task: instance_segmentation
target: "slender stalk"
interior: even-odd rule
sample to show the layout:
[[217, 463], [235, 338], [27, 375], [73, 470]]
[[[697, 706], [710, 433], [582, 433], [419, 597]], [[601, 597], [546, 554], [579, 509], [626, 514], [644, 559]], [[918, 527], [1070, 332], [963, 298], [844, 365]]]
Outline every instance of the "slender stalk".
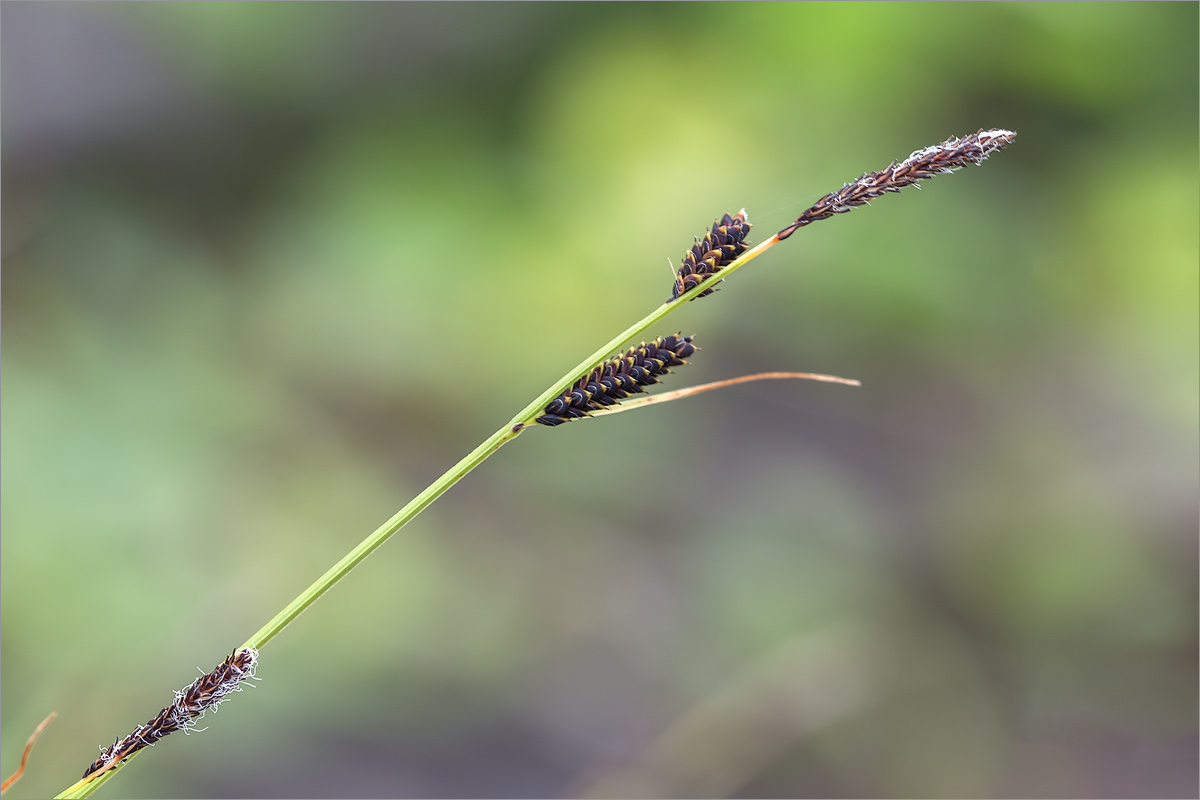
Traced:
[[[245, 642], [240, 648], [260, 649], [368, 556], [451, 487], [505, 444], [520, 435], [542, 411], [546, 405], [627, 341], [639, 335], [690, 300], [766, 251], [780, 240], [775, 235], [748, 251], [718, 273], [713, 274], [674, 301], [665, 303], [612, 339], [552, 385], [498, 430], [419, 494], [315, 581]], [[64, 790], [57, 798], [86, 798], [133, 759], [134, 755], [122, 762], [115, 764], [103, 772], [81, 780]]]
[[313, 583], [241, 646], [259, 649], [280, 633], [287, 625], [389, 538], [458, 481], [508, 441], [520, 434], [506, 427], [496, 432], [418, 495]]
[[734, 378], [678, 389], [671, 391], [624, 400], [618, 404], [592, 411], [588, 415], [594, 418], [673, 401], [718, 389], [755, 381], [787, 379], [806, 380], [855, 386], [861, 386], [861, 382], [856, 379], [850, 379], [824, 374], [796, 372], [767, 372], [746, 375]]
[[[543, 410], [545, 406], [629, 340], [647, 330], [691, 299], [707, 293], [711, 288], [803, 226], [862, 205], [870, 199], [969, 164], [979, 164], [993, 152], [1005, 148], [1016, 135], [1008, 130], [979, 131], [961, 139], [953, 139], [917, 152], [879, 172], [867, 174], [822, 199], [789, 226], [715, 271], [683, 293], [676, 290], [677, 296], [627, 328], [559, 379], [503, 426], [430, 485], [307, 588], [239, 648], [259, 650], [350, 571], [463, 477], [527, 428]], [[58, 798], [78, 798], [87, 797], [137, 755], [136, 751], [126, 758], [118, 758], [62, 792]], [[804, 373], [766, 373], [673, 392], [673, 399], [736, 383], [769, 378], [797, 377], [855, 384], [847, 379]], [[686, 276], [688, 283], [701, 275], [695, 269]], [[640, 401], [642, 405], [667, 400], [651, 398]]]
[[619, 334], [566, 374], [523, 409], [507, 423], [430, 485], [320, 577], [271, 620], [241, 646], [260, 649], [283, 630], [294, 619], [363, 560], [446, 491], [506, 443], [517, 437], [542, 411], [546, 405], [627, 341], [641, 334], [693, 297], [764, 252], [780, 240], [773, 237], [745, 253], [733, 263], [680, 297], [680, 301], [666, 303]]

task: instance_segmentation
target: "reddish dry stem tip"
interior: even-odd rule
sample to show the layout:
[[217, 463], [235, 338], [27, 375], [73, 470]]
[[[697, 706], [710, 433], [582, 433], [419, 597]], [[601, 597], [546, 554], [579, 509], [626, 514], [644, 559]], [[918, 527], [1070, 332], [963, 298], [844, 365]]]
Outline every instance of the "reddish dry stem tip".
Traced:
[[0, 794], [6, 791], [22, 777], [26, 767], [28, 759], [37, 740], [46, 727], [56, 718], [56, 712], [51, 712], [36, 728], [29, 738], [23, 751], [18, 769], [11, 776], [0, 783]]

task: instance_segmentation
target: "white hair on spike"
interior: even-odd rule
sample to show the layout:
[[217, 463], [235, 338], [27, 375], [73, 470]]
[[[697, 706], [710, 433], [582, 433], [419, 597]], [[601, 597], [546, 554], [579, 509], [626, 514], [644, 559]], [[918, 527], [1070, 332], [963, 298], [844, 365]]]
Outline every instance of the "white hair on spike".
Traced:
[[84, 779], [110, 768], [146, 746], [152, 746], [168, 734], [181, 729], [185, 735], [201, 732], [208, 728], [198, 728], [197, 724], [209, 710], [216, 712], [220, 704], [235, 691], [240, 692], [246, 680], [259, 680], [255, 673], [258, 662], [258, 651], [252, 648], [244, 648], [235, 651], [211, 672], [203, 673], [185, 688], [174, 692], [173, 702], [146, 724], [136, 726], [132, 732], [123, 739], [117, 739], [109, 747], [101, 749], [101, 756], [84, 772]]
[[919, 186], [918, 182], [940, 174], [951, 174], [968, 165], [979, 165], [993, 153], [1005, 148], [1015, 139], [1017, 133], [1002, 129], [981, 130], [962, 138], [952, 137], [937, 145], [933, 145], [914, 151], [900, 163], [894, 162], [886, 168], [877, 172], [864, 174], [838, 191], [825, 196], [774, 237], [777, 242], [787, 238], [798, 229], [812, 223], [869, 203], [873, 199], [890, 192], [897, 192], [908, 186]]

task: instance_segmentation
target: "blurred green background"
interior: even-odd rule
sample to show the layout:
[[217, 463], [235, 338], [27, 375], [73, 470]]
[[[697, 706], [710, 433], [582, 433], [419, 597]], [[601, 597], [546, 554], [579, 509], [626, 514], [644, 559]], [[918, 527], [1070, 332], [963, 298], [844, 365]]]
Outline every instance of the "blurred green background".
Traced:
[[74, 781], [103, 745], [149, 718], [202, 668], [211, 668], [344, 553], [573, 364], [670, 294], [668, 267], [721, 212], [747, 207], [759, 242], [829, 190], [921, 147], [990, 126], [1018, 130], [1017, 144], [984, 164], [807, 229], [667, 321], [704, 347], [671, 388], [763, 370], [815, 370], [860, 378], [863, 388], [780, 382], [752, 384], [630, 414], [529, 433], [474, 472], [264, 649], [259, 689], [236, 697], [199, 737], [172, 737], [109, 783], [100, 796], [799, 796], [1194, 796], [1197, 787], [1198, 255], [1197, 4], [163, 4], [3, 4], [2, 772], [15, 770], [26, 736], [48, 711], [60, 712], [10, 797], [47, 796]]

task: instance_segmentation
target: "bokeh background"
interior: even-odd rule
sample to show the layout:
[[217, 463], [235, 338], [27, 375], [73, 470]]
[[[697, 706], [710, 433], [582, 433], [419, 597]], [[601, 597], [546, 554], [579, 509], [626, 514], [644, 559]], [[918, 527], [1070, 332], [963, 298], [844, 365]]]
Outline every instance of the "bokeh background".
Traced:
[[861, 378], [863, 388], [779, 382], [748, 385], [635, 413], [522, 435], [452, 490], [264, 649], [260, 685], [224, 707], [203, 736], [169, 738], [102, 789], [102, 797], [645, 796], [1194, 796], [1197, 784], [1198, 256], [1197, 4], [449, 4], [3, 4], [3, 217], [3, 774], [14, 770], [27, 734], [48, 711], [59, 712], [12, 797], [49, 795], [74, 781], [103, 745], [153, 715], [201, 667], [207, 671], [357, 542], [589, 351], [666, 299], [675, 262], [718, 213], [747, 207], [759, 242], [828, 190], [923, 146], [990, 126], [1018, 130], [1017, 144], [986, 163], [809, 228], [667, 321], [704, 347], [672, 388], [764, 370], [816, 370]]

